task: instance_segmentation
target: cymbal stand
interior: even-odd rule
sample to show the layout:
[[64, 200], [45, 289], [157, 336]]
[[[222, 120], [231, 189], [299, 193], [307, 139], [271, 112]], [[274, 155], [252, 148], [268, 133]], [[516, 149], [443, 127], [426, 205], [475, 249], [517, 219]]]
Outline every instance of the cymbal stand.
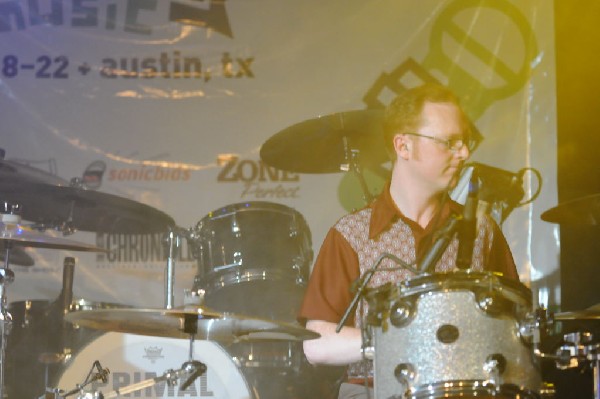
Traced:
[[174, 290], [175, 268], [175, 259], [178, 253], [178, 251], [181, 245], [181, 238], [177, 228], [170, 228], [164, 239], [164, 242], [167, 249], [167, 266], [165, 270], [165, 309], [173, 309], [174, 305]]
[[[5, 260], [4, 264], [0, 270], [0, 326], [1, 330], [0, 357], [0, 399], [4, 399], [4, 393], [5, 361], [7, 341], [12, 325], [12, 317], [7, 308], [7, 297], [6, 292], [7, 286], [14, 281], [14, 273], [9, 269], [10, 261], [11, 242], [4, 241]], [[20, 216], [16, 213], [19, 209], [19, 205], [10, 205], [5, 202], [1, 218], [3, 224], [15, 225], [20, 222]]]
[[600, 367], [599, 344], [591, 344], [593, 338], [591, 333], [587, 332], [566, 333], [563, 338], [565, 343], [557, 350], [557, 367], [562, 370], [589, 365], [593, 368], [593, 381], [594, 385], [593, 389], [594, 395], [594, 399], [600, 399]]
[[358, 179], [360, 185], [363, 192], [363, 198], [367, 204], [371, 203], [374, 198], [367, 186], [366, 181], [362, 172], [361, 162], [359, 162], [360, 154], [360, 150], [351, 148], [349, 144], [346, 135], [342, 139], [343, 143], [345, 160], [348, 162], [340, 165], [340, 169], [345, 172], [352, 171]]
[[563, 370], [574, 368], [583, 367], [590, 365], [593, 370], [593, 385], [594, 399], [600, 399], [600, 344], [592, 344], [593, 337], [591, 333], [587, 332], [577, 332], [564, 334], [563, 338], [564, 344], [557, 349], [555, 354], [550, 354], [544, 353], [539, 349], [540, 343], [540, 332], [546, 330], [548, 326], [554, 323], [553, 315], [548, 313], [546, 309], [538, 309], [533, 316], [521, 324], [520, 331], [523, 336], [532, 336], [533, 350], [534, 355], [541, 359], [547, 359], [554, 360], [557, 368]]

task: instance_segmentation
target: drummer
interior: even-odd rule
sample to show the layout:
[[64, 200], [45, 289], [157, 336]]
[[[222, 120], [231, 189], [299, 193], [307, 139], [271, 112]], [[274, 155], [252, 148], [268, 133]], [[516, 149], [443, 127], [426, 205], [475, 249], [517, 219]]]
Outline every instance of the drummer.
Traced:
[[[306, 322], [306, 328], [319, 332], [320, 339], [304, 341], [304, 352], [309, 362], [316, 365], [349, 365], [345, 382], [340, 387], [339, 398], [363, 398], [372, 397], [365, 388], [365, 378], [372, 377], [372, 365], [364, 362], [361, 352], [362, 339], [357, 314], [351, 314], [340, 332], [336, 333], [336, 327], [354, 297], [350, 286], [372, 266], [382, 253], [388, 253], [415, 267], [430, 248], [436, 232], [445, 225], [452, 214], [462, 214], [462, 206], [449, 198], [449, 192], [457, 183], [459, 174], [475, 143], [471, 135], [470, 124], [455, 95], [442, 85], [426, 84], [406, 91], [393, 100], [386, 110], [384, 118], [384, 135], [387, 148], [393, 160], [391, 179], [381, 194], [367, 207], [342, 217], [328, 232], [315, 263], [299, 315], [299, 319]], [[518, 275], [510, 249], [498, 225], [487, 215], [478, 221], [471, 270], [500, 272], [506, 277], [518, 280]], [[396, 267], [395, 271], [380, 270], [373, 275], [369, 287], [411, 278], [415, 275], [386, 258], [379, 267], [383, 269]], [[434, 268], [437, 273], [455, 270], [458, 240], [455, 236]]]

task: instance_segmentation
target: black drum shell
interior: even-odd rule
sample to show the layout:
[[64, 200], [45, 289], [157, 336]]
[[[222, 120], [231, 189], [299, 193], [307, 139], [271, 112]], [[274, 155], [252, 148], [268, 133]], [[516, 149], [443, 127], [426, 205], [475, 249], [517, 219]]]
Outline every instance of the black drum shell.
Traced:
[[284, 321], [294, 321], [302, 299], [313, 256], [310, 230], [303, 216], [297, 211], [285, 205], [268, 202], [255, 201], [225, 206], [210, 213], [197, 223], [194, 245], [198, 260], [198, 270], [194, 283], [194, 289], [203, 291], [205, 305], [216, 310], [236, 313]]

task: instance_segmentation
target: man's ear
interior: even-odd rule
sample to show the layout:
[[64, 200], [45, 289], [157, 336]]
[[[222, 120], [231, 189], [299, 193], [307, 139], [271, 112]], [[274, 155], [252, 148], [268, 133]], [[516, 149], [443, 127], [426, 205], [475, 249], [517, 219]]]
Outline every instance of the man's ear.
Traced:
[[411, 143], [407, 136], [403, 134], [396, 134], [393, 138], [393, 144], [394, 150], [397, 156], [397, 158], [408, 159], [410, 154], [411, 147]]

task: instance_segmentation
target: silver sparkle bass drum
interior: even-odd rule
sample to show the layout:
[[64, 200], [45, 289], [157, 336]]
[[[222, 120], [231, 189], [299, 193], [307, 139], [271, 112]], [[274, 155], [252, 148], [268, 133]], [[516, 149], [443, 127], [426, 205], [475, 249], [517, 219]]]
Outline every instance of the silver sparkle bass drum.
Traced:
[[531, 308], [531, 293], [524, 285], [491, 273], [473, 272], [452, 272], [418, 277], [398, 284], [383, 286], [368, 293], [368, 327], [374, 348], [374, 367], [375, 397], [380, 398], [429, 398], [466, 397], [537, 398], [541, 383], [541, 374], [535, 361], [532, 348], [520, 334], [520, 323]]

